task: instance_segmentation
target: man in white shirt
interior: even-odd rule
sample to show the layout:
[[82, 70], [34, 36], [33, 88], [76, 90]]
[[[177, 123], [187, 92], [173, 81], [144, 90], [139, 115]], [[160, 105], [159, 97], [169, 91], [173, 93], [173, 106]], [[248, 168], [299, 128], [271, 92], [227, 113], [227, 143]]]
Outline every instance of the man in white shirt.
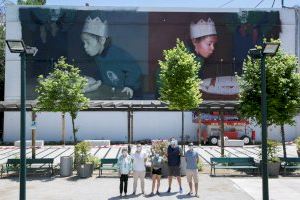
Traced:
[[137, 184], [138, 179], [140, 179], [141, 183], [141, 188], [142, 194], [145, 194], [144, 189], [144, 180], [146, 172], [146, 169], [145, 164], [147, 159], [147, 155], [146, 154], [142, 152], [142, 145], [138, 143], [136, 152], [132, 155], [133, 163], [133, 176], [134, 180], [133, 185], [133, 195], [135, 195], [136, 194]]

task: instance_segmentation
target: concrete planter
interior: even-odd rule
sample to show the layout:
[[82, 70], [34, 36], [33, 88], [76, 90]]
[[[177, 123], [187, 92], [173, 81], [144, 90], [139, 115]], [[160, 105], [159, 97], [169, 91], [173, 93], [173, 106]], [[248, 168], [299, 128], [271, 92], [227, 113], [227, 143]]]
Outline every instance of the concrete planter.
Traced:
[[280, 169], [280, 162], [269, 162], [268, 165], [268, 172], [269, 176], [274, 177], [278, 177]]
[[89, 164], [83, 164], [79, 165], [78, 170], [78, 174], [80, 178], [84, 178], [91, 177], [93, 172], [93, 169], [94, 167], [92, 163], [87, 163]]

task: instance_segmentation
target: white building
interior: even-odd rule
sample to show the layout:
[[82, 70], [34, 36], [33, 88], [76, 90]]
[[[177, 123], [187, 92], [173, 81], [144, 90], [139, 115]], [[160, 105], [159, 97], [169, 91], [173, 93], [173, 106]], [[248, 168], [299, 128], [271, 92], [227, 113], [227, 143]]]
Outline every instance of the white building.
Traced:
[[[110, 111], [104, 112], [89, 112], [85, 111], [79, 113], [76, 123], [79, 130], [78, 135], [78, 139], [109, 139], [113, 141], [127, 141], [127, 127], [128, 123], [127, 118], [127, 112], [114, 112]], [[133, 129], [133, 140], [161, 138], [162, 139], [173, 137], [180, 138], [181, 132], [181, 112], [152, 112], [134, 112]], [[196, 5], [188, 5], [184, 7], [174, 5], [170, 6], [166, 4], [156, 5], [147, 4], [146, 6], [139, 6], [129, 5], [121, 7], [111, 7], [107, 6], [99, 7], [69, 7], [47, 6], [42, 8], [57, 10], [61, 8], [79, 11], [92, 11], [96, 10], [101, 11], [106, 10], [121, 11], [128, 10], [140, 13], [157, 13], [162, 12], [173, 13], [213, 13], [217, 15], [219, 13], [242, 13], [240, 9], [198, 9]], [[300, 25], [299, 10], [291, 9], [275, 9], [271, 11], [278, 11], [281, 24], [281, 30], [278, 37], [282, 40], [282, 47], [286, 52], [300, 56]], [[5, 89], [5, 101], [11, 102], [20, 100], [20, 58], [18, 54], [12, 54], [6, 47]], [[61, 120], [60, 113], [39, 113], [37, 119], [37, 139], [42, 139], [48, 141], [61, 141]], [[22, 29], [21, 22], [19, 18], [19, 6], [9, 6], [7, 9], [6, 24], [6, 39], [22, 39]], [[19, 140], [20, 122], [20, 116], [19, 112], [5, 112], [4, 117], [4, 132], [3, 136], [4, 140], [9, 142]], [[185, 112], [185, 134], [189, 136], [191, 140], [197, 140], [197, 124], [192, 122], [192, 112]], [[300, 135], [300, 117], [296, 116], [296, 126], [286, 126], [286, 137], [287, 141], [291, 140]], [[269, 138], [280, 140], [280, 128], [271, 126], [269, 129]], [[31, 113], [27, 112], [26, 135], [27, 140], [31, 138]], [[67, 130], [66, 140], [73, 140], [72, 131], [70, 118], [67, 114]], [[257, 134], [257, 141], [261, 140], [260, 127], [254, 127]], [[149, 71], [143, 69], [143, 74], [148, 75]]]

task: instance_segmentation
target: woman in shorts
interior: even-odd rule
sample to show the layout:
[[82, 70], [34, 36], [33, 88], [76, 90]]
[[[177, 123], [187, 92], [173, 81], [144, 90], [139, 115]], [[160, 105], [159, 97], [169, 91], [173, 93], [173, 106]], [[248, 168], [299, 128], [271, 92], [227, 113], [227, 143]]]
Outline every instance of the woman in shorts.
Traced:
[[156, 194], [159, 195], [160, 180], [162, 172], [162, 164], [163, 160], [162, 156], [156, 153], [153, 157], [152, 160], [152, 191], [150, 195], [151, 196], [155, 195], [154, 194], [155, 185], [157, 182], [157, 187]]

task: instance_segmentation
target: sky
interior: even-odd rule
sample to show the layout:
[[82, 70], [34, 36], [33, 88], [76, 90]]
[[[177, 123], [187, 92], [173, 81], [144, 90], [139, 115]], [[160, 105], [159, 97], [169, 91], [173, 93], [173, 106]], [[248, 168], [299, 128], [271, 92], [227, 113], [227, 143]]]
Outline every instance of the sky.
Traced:
[[[122, 5], [127, 6], [157, 6], [159, 2], [161, 5], [172, 6], [179, 7], [177, 6], [188, 7], [194, 7], [196, 6], [202, 8], [272, 8], [272, 4], [274, 8], [281, 8], [281, 0], [47, 0], [47, 5], [63, 5], [80, 6], [84, 6], [87, 2], [91, 6], [118, 6]], [[284, 0], [284, 5], [288, 7], [299, 6], [300, 8], [300, 0]], [[10, 0], [15, 3], [18, 0]], [[273, 4], [274, 1], [274, 6]]]

